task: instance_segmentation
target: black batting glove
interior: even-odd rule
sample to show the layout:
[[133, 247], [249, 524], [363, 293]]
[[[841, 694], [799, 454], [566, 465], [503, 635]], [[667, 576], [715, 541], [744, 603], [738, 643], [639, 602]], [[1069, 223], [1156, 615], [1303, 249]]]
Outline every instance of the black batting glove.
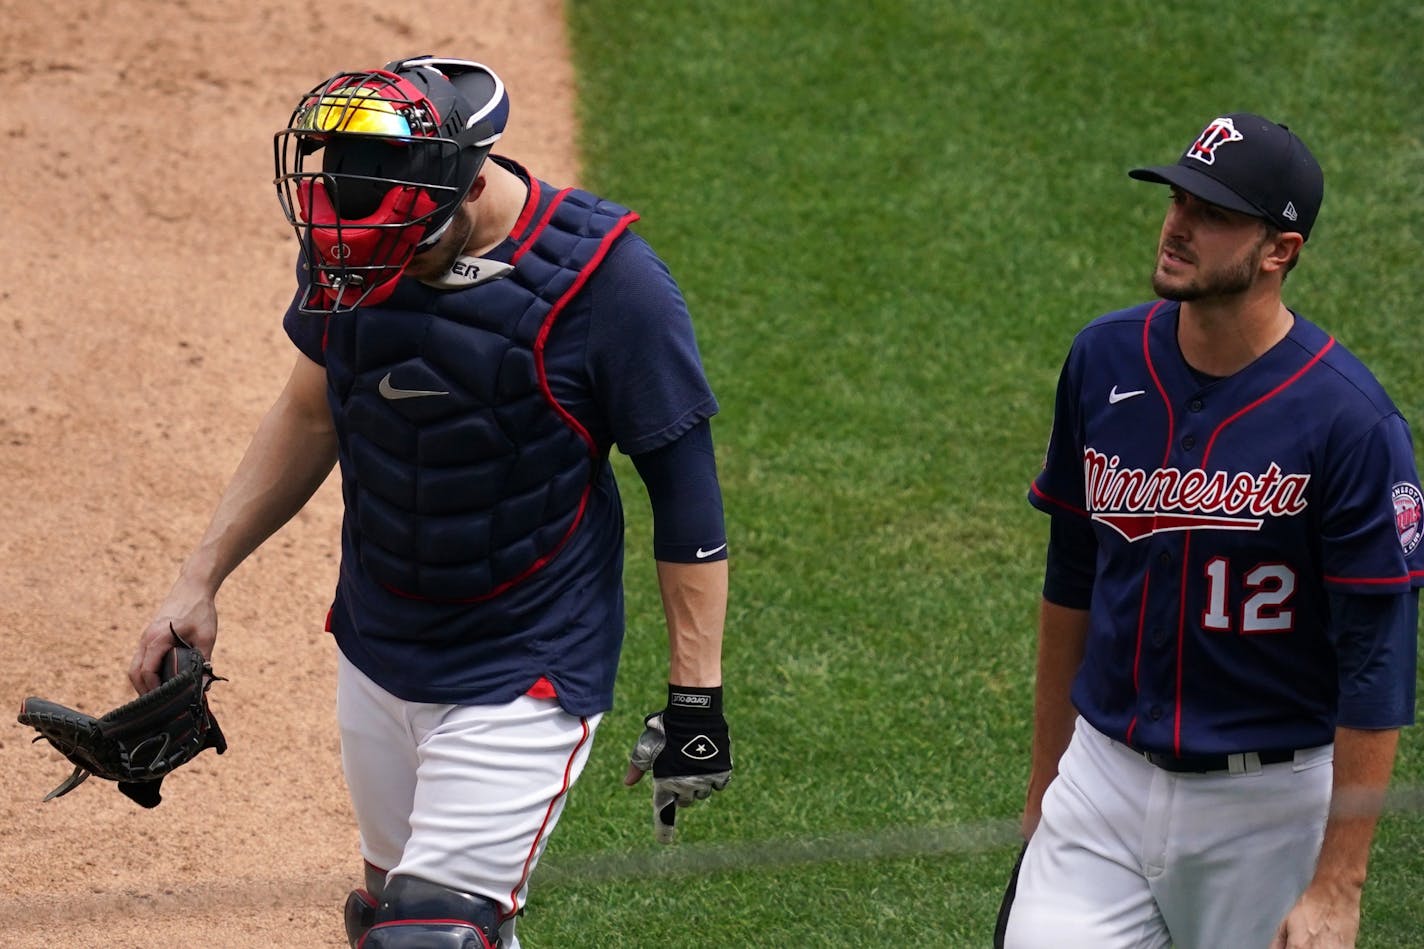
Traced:
[[645, 716], [645, 727], [631, 751], [625, 784], [634, 786], [648, 770], [653, 772], [653, 819], [655, 838], [662, 843], [672, 843], [675, 831], [676, 808], [689, 806], [725, 788], [730, 780], [733, 767], [728, 727], [722, 711], [722, 688], [697, 688], [670, 685], [668, 703], [664, 710]]

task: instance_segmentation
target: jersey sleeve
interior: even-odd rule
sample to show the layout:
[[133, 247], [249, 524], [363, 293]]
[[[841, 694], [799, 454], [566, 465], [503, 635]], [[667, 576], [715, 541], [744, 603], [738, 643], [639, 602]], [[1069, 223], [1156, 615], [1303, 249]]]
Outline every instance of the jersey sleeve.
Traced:
[[1044, 599], [1061, 606], [1078, 609], [1089, 609], [1096, 578], [1097, 538], [1089, 522], [1070, 516], [1052, 517], [1046, 556], [1044, 584], [1042, 592]]
[[689, 312], [682, 294], [666, 265], [640, 236], [630, 233], [621, 237], [590, 283], [592, 321], [588, 335], [587, 367], [599, 408], [614, 442], [627, 455], [643, 454], [668, 444], [719, 410], [704, 371]]
[[1324, 580], [1331, 592], [1397, 594], [1424, 585], [1424, 496], [1420, 489], [1409, 428], [1400, 415], [1390, 413], [1369, 429], [1350, 449], [1328, 459], [1321, 532]]
[[1331, 621], [1329, 631], [1336, 650], [1339, 687], [1338, 725], [1363, 729], [1389, 729], [1413, 724], [1416, 694], [1418, 591], [1386, 596], [1336, 593], [1330, 596]]
[[1079, 341], [1074, 343], [1060, 373], [1057, 388], [1052, 426], [1042, 469], [1030, 487], [1029, 502], [1038, 509], [1052, 515], [1070, 515], [1087, 518], [1083, 466], [1083, 422], [1080, 408], [1079, 389], [1080, 367], [1082, 360]]

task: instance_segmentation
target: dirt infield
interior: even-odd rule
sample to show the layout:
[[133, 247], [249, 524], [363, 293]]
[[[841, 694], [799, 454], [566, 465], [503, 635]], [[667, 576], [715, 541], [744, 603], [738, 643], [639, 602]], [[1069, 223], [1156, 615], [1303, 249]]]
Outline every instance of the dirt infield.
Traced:
[[[405, 55], [437, 53], [481, 60], [503, 75], [512, 92], [511, 128], [499, 148], [560, 185], [577, 183], [570, 72], [559, 0], [466, 2], [456, 23], [438, 3], [410, 12], [366, 0], [331, 7], [264, 0], [229, 5], [183, 0], [71, 0], [59, 5], [0, 0], [0, 75], [7, 93], [1, 109], [0, 322], [4, 336], [0, 400], [0, 632], [6, 645], [0, 689], [13, 708], [33, 693], [97, 714], [133, 697], [124, 674], [138, 635], [166, 592], [255, 426], [296, 357], [279, 324], [291, 292], [295, 243], [272, 188], [272, 138], [303, 91], [338, 69], [372, 66]], [[340, 772], [333, 712], [334, 648], [321, 628], [335, 578], [339, 499], [333, 479], [304, 512], [233, 575], [219, 600], [221, 622], [212, 703], [232, 747], [221, 759], [209, 752], [164, 783], [164, 804], [148, 812], [96, 780], [47, 805], [40, 800], [70, 769], [12, 719], [0, 733], [0, 947], [340, 947], [340, 905], [359, 872], [357, 841]]]

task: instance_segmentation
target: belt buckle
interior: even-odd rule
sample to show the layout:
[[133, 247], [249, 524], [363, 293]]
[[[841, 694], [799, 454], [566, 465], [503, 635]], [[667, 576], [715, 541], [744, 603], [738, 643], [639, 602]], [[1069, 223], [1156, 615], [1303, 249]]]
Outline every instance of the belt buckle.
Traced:
[[1238, 773], [1250, 773], [1251, 762], [1255, 760], [1256, 769], [1259, 770], [1259, 761], [1255, 753], [1247, 753], [1232, 755], [1200, 755], [1178, 756], [1162, 752], [1141, 751], [1142, 756], [1156, 767], [1169, 773], [1184, 774], [1205, 774], [1225, 772]]
[[1162, 752], [1143, 751], [1139, 753], [1155, 767], [1170, 773], [1194, 773], [1199, 770], [1186, 763], [1189, 759]]
[[1254, 752], [1227, 754], [1228, 771], [1231, 775], [1258, 774], [1262, 772], [1262, 762], [1259, 754]]

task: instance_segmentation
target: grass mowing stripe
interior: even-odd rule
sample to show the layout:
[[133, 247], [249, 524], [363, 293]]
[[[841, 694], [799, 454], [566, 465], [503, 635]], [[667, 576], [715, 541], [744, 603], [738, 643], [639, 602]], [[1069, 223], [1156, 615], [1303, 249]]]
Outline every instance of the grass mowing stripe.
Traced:
[[[1018, 820], [990, 820], [961, 825], [895, 827], [871, 833], [848, 833], [812, 838], [782, 838], [675, 845], [651, 851], [590, 853], [543, 861], [536, 871], [533, 886], [540, 888], [581, 885], [639, 879], [660, 880], [676, 877], [826, 863], [868, 863], [881, 860], [999, 852], [1022, 843]], [[1387, 815], [1424, 815], [1424, 787], [1395, 787], [1390, 790], [1384, 810]]]
[[960, 855], [1000, 850], [1020, 842], [1017, 821], [988, 821], [977, 824], [949, 827], [916, 827], [894, 828], [872, 833], [849, 833], [810, 839], [775, 839], [674, 846], [661, 851], [633, 853], [619, 852], [580, 855], [540, 865], [533, 885], [551, 887], [634, 879], [653, 879], [833, 862], [860, 862], [951, 854]]

